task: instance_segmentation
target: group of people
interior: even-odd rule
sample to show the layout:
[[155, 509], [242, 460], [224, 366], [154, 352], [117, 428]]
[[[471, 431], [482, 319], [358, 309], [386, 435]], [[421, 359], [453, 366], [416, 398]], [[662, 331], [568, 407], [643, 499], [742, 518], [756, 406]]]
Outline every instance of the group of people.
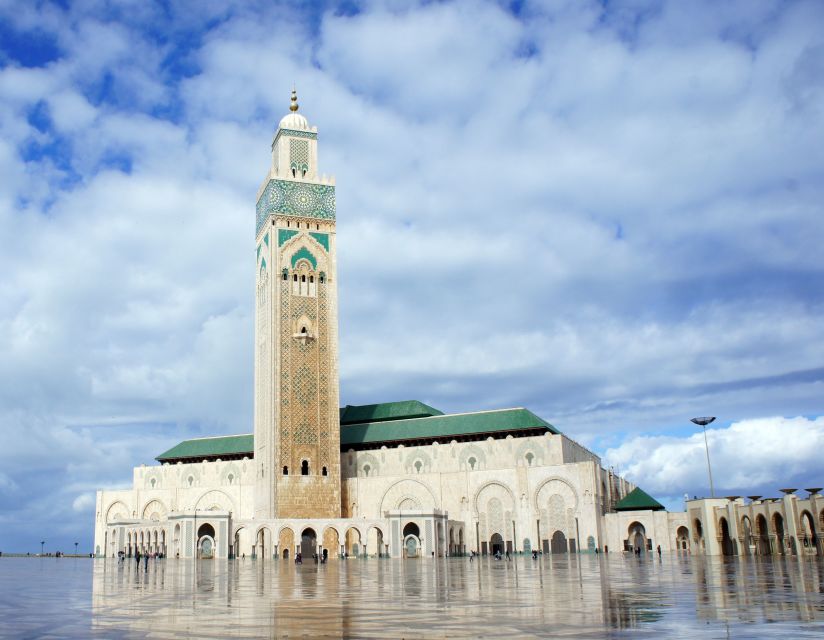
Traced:
[[[328, 550], [323, 548], [321, 556], [315, 552], [312, 553], [312, 557], [315, 563], [325, 564], [328, 559]], [[295, 555], [295, 564], [302, 564], [302, 553], [298, 551]]]
[[[150, 559], [157, 560], [165, 557], [163, 553], [158, 552], [154, 552], [141, 554], [140, 550], [136, 550], [134, 556], [137, 568], [139, 569], [141, 560], [142, 558], [144, 565], [144, 570], [148, 572], [148, 563]], [[125, 564], [127, 556], [125, 551], [120, 551], [118, 554], [118, 562]]]

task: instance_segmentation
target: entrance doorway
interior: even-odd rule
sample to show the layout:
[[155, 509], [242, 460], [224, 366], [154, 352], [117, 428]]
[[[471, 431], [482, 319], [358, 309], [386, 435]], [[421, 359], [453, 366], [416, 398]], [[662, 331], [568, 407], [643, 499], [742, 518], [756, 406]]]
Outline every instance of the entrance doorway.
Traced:
[[638, 550], [642, 553], [647, 550], [648, 546], [645, 528], [640, 522], [633, 522], [628, 528], [628, 543], [633, 551]]
[[499, 553], [503, 555], [505, 550], [503, 540], [501, 534], [496, 533], [491, 536], [490, 543], [491, 553], [494, 555]]
[[301, 535], [301, 543], [300, 552], [304, 558], [311, 558], [317, 549], [317, 537], [315, 531], [311, 528], [306, 528]]
[[721, 546], [723, 555], [728, 556], [734, 555], [734, 543], [730, 536], [729, 525], [726, 519], [722, 517], [719, 522], [719, 526], [722, 534], [722, 542]]
[[552, 555], [553, 554], [557, 554], [568, 553], [567, 539], [564, 533], [558, 530], [553, 533], [550, 545]]
[[215, 531], [212, 525], [205, 523], [198, 528], [198, 540], [197, 557], [200, 559], [210, 559], [214, 558], [215, 552]]
[[404, 556], [407, 558], [417, 558], [420, 554], [420, 531], [418, 526], [414, 523], [411, 522], [404, 526], [403, 532], [404, 542]]

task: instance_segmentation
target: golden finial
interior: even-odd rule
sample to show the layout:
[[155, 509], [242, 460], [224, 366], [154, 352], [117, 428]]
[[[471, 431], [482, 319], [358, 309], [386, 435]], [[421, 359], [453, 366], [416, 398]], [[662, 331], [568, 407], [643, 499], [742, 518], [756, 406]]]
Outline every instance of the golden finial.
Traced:
[[297, 100], [297, 93], [294, 87], [291, 93], [291, 98], [290, 111], [297, 112], [299, 107]]

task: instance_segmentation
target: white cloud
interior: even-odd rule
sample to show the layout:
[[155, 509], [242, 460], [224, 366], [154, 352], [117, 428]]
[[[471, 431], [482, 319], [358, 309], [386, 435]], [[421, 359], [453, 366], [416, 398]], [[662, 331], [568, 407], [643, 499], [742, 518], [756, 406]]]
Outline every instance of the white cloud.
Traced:
[[94, 494], [90, 493], [84, 493], [77, 496], [72, 503], [72, 509], [78, 513], [86, 513], [94, 511], [96, 500]]
[[[788, 418], [776, 417], [737, 421], [725, 428], [706, 429], [716, 494], [766, 491], [772, 494], [789, 484], [795, 488], [804, 488], [821, 482], [820, 449], [824, 444], [824, 416], [813, 419], [802, 417]], [[708, 474], [703, 434], [698, 431], [685, 437], [651, 436], [635, 437], [606, 452], [604, 459], [634, 481], [642, 483], [645, 490], [669, 495], [695, 487], [708, 487]], [[792, 483], [807, 483], [800, 487]]]

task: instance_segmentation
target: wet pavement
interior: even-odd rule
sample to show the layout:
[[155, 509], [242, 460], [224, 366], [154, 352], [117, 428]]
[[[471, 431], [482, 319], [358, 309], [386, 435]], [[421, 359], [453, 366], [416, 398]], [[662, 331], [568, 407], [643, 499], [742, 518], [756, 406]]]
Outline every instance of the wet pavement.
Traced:
[[510, 562], [484, 558], [470, 563], [467, 558], [428, 560], [349, 559], [316, 566], [312, 561], [299, 566], [285, 561], [190, 561], [172, 560], [150, 561], [148, 571], [138, 570], [134, 561], [40, 558], [0, 558], [0, 637], [29, 638], [171, 638], [193, 636], [204, 638], [433, 637], [742, 638], [767, 637], [824, 638], [824, 562], [816, 559], [780, 558], [710, 559], [686, 556], [643, 557], [612, 555], [517, 557]]

